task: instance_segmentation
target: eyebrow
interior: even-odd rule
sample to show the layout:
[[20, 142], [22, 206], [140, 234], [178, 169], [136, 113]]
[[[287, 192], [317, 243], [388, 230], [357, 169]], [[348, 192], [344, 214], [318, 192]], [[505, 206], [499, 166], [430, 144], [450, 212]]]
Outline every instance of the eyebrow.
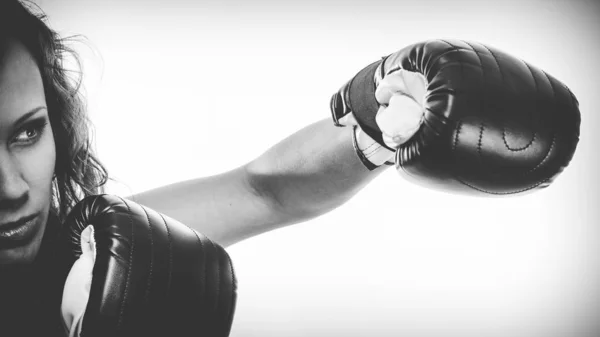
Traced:
[[18, 125], [17, 126], [21, 124], [32, 116], [36, 114], [38, 112], [48, 108], [45, 106], [40, 106], [31, 110], [22, 116], [18, 118], [14, 124], [14, 125]]

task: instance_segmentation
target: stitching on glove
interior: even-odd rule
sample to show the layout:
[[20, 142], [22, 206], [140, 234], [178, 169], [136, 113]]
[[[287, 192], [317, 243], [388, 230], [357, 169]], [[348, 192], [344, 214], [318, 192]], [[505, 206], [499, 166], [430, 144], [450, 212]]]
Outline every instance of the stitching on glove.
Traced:
[[556, 105], [557, 99], [555, 86], [553, 82], [545, 71], [541, 70], [544, 75], [548, 81], [552, 90], [553, 97], [554, 99], [554, 103], [556, 103], [551, 106], [555, 107]]
[[[215, 287], [216, 294], [215, 298], [217, 303], [216, 303], [215, 307], [217, 307], [219, 302], [220, 292], [221, 275], [220, 270], [220, 265], [217, 261], [216, 265], [216, 269], [217, 281]], [[217, 257], [219, 257], [218, 250], [218, 249], [215, 245], [211, 240], [207, 240], [211, 245], [216, 252], [217, 250]], [[217, 259], [218, 262], [221, 259]]]
[[506, 139], [506, 126], [504, 126], [503, 129], [503, 141], [506, 148], [508, 150], [512, 152], [521, 152], [528, 149], [534, 142], [537, 138], [537, 132], [534, 132], [533, 136], [529, 143], [527, 144], [523, 147], [514, 149], [510, 147], [509, 146]]
[[[217, 293], [216, 299], [217, 303], [215, 303], [217, 306], [219, 301], [218, 300], [220, 288], [219, 289], [220, 275], [220, 268], [219, 263], [216, 263], [216, 265], [217, 273], [216, 271], [217, 277], [217, 282], [215, 286], [216, 290], [216, 295]], [[218, 251], [218, 250], [212, 241], [209, 238], [208, 243], [212, 246], [213, 250], [214, 251]], [[207, 272], [207, 263], [204, 264], [205, 268], [204, 273], [205, 275]], [[218, 258], [218, 254], [217, 252], [217, 256]], [[203, 255], [206, 256], [206, 255], [207, 254]]]
[[233, 290], [231, 294], [230, 301], [229, 309], [230, 309], [227, 315], [229, 321], [232, 321], [234, 312], [232, 310], [235, 306], [235, 295], [234, 295], [237, 289], [237, 283], [235, 273], [233, 266], [233, 263], [229, 254], [225, 254], [227, 258], [228, 263], [230, 272], [231, 273], [232, 289]]
[[[479, 52], [476, 51], [473, 45], [466, 41], [464, 41], [472, 50], [476, 55], [477, 56], [480, 63], [479, 65], [482, 72], [482, 77], [485, 83], [486, 74], [485, 69], [485, 67], [483, 65], [483, 61]], [[503, 83], [504, 81], [500, 67], [497, 60], [495, 60], [497, 65], [499, 69], [500, 74], [502, 78]], [[483, 86], [484, 92], [484, 98], [485, 96], [485, 86]], [[494, 58], [495, 59], [496, 58], [492, 55]], [[485, 109], [485, 104], [484, 107]]]
[[375, 143], [368, 147], [368, 148], [372, 149], [370, 151], [364, 150], [363, 149], [363, 154], [364, 154], [366, 158], [370, 158], [376, 154], [376, 153], [382, 149], [382, 147], [375, 146], [380, 144]]
[[[505, 79], [504, 75], [502, 71], [502, 68], [499, 61], [496, 56], [487, 46], [480, 44], [478, 44], [487, 50], [490, 54], [494, 60], [497, 66], [503, 83], [502, 84], [504, 87], [505, 85]], [[483, 68], [483, 63], [482, 66]]]
[[485, 129], [485, 125], [483, 121], [480, 126], [480, 130], [478, 142], [477, 151], [480, 156], [482, 155], [481, 153], [482, 141], [483, 133]]
[[204, 245], [197, 232], [193, 230], [192, 230], [200, 244], [201, 249], [202, 253], [203, 263], [204, 269], [201, 274], [200, 276], [202, 280], [201, 282], [203, 287], [202, 292], [203, 294], [207, 293], [206, 288], [207, 288], [206, 269], [206, 260], [205, 258], [206, 254]]
[[[526, 175], [531, 173], [538, 169], [546, 160], [550, 155], [552, 149], [553, 149], [555, 142], [556, 136], [556, 132], [554, 132], [552, 137], [552, 141], [550, 146], [544, 158], [533, 168], [526, 173], [524, 174]], [[557, 97], [556, 95], [556, 91], [554, 85], [548, 75], [545, 71], [541, 70], [549, 82], [552, 90], [553, 97], [555, 104], [552, 105], [553, 107], [556, 106]]]
[[168, 241], [169, 263], [168, 279], [167, 286], [167, 292], [170, 291], [172, 279], [173, 262], [172, 251], [172, 239], [169, 227], [163, 215], [163, 214], [158, 213], [161, 218], [166, 230], [167, 234]]
[[372, 157], [378, 153], [378, 152], [382, 150], [382, 147], [376, 147], [371, 151], [367, 153], [366, 152], [364, 153], [365, 157], [370, 159]]
[[549, 178], [544, 179], [533, 185], [529, 187], [520, 190], [508, 192], [494, 192], [482, 189], [474, 186], [468, 183], [467, 183], [456, 176], [454, 176], [456, 180], [465, 185], [471, 188], [484, 193], [495, 195], [505, 195], [516, 194], [530, 190], [536, 188], [550, 180]]
[[[537, 138], [537, 132], [534, 132], [530, 142], [526, 145], [523, 147], [514, 149], [509, 146], [507, 141], [506, 140], [506, 126], [504, 126], [502, 132], [502, 139], [504, 142], [504, 146], [510, 151], [516, 152], [521, 151], [527, 150], [533, 143]], [[540, 90], [539, 89], [539, 85], [537, 80], [536, 80], [530, 65], [526, 62], [522, 60], [521, 61], [527, 68], [528, 69], [532, 79], [535, 86], [535, 93], [538, 94]]]
[[[514, 149], [510, 148], [506, 140], [506, 128], [504, 125], [503, 130], [503, 140], [505, 145], [508, 150], [516, 152], [525, 150], [531, 146], [537, 137], [537, 132], [534, 132], [533, 136], [530, 142], [525, 146], [521, 148]], [[482, 46], [487, 50], [488, 50], [491, 55], [495, 61], [498, 67], [501, 78], [504, 86], [505, 82], [505, 78], [503, 74], [501, 65], [495, 54], [487, 46], [479, 44]], [[521, 61], [526, 65], [532, 76], [535, 85], [536, 93], [538, 92], [538, 84], [529, 65], [525, 61]]]
[[577, 99], [570, 89], [565, 85], [563, 83], [564, 88], [567, 90], [571, 97], [572, 100], [571, 104], [572, 102], [573, 107], [578, 107], [579, 105], [579, 103]]
[[352, 135], [353, 143], [353, 147], [355, 151], [355, 152], [364, 166], [370, 171], [372, 171], [377, 168], [377, 166], [369, 161], [364, 155], [358, 146], [358, 141], [356, 135], [356, 130], [357, 126], [354, 126], [353, 129]]
[[[461, 47], [453, 45], [452, 43], [448, 42], [445, 40], [440, 39], [439, 41], [443, 42], [447, 44], [451, 47], [451, 49], [444, 52], [439, 55], [430, 63], [433, 64], [437, 63], [438, 60], [444, 56], [450, 53], [461, 50], [463, 51], [474, 52], [476, 53], [475, 50]], [[466, 43], [467, 42], [463, 41], [461, 42], [465, 42]]]
[[[516, 152], [521, 151], [523, 151], [529, 148], [534, 142], [537, 138], [537, 132], [534, 132], [533, 136], [529, 143], [527, 144], [523, 147], [514, 149], [509, 146], [507, 141], [506, 138], [506, 126], [504, 126], [503, 129], [503, 140], [506, 148], [510, 151]], [[539, 85], [531, 68], [530, 65], [522, 60], [520, 60], [527, 68], [529, 71], [534, 82], [534, 83], [536, 94], [539, 93]]]
[[[464, 41], [473, 51], [477, 56], [480, 63], [480, 68], [482, 72], [482, 77], [485, 83], [486, 74], [485, 69], [483, 66], [483, 61], [480, 54], [476, 51], [473, 45], [466, 41]], [[485, 129], [485, 125], [483, 121], [480, 126], [480, 132], [478, 142], [477, 151], [479, 155], [480, 157], [481, 155], [481, 150], [483, 133]], [[483, 108], [484, 108], [482, 114], [487, 116], [486, 111], [486, 106], [484, 103]], [[485, 85], [483, 88], [484, 93], [484, 97], [486, 96], [485, 89]]]
[[154, 255], [154, 249], [153, 234], [152, 223], [146, 208], [144, 206], [140, 205], [140, 206], [146, 215], [149, 230], [150, 246], [151, 256], [150, 261], [148, 281], [147, 283], [145, 295], [145, 302], [149, 304], [149, 294], [153, 278]]
[[[377, 149], [377, 145], [380, 145], [377, 142], [373, 141], [373, 143], [372, 143], [364, 149], [364, 152], [368, 152], [368, 151], [372, 149], [374, 151], [371, 152], [375, 152]], [[375, 147], [375, 149], [373, 149], [371, 148]]]
[[555, 145], [556, 135], [554, 132], [553, 135], [552, 141], [544, 158], [533, 168], [524, 174], [525, 175], [530, 174], [542, 166], [545, 161], [550, 157], [550, 154]]
[[117, 325], [117, 329], [120, 329], [123, 321], [125, 306], [125, 301], [128, 297], [128, 292], [131, 279], [132, 267], [134, 265], [133, 260], [133, 254], [135, 250], [135, 237], [133, 234], [134, 229], [133, 226], [133, 219], [131, 214], [132, 212], [130, 207], [128, 203], [124, 199], [120, 198], [122, 202], [126, 205], [128, 211], [127, 214], [129, 220], [130, 226], [132, 232], [131, 237], [131, 248], [129, 256], [128, 267], [124, 295], [121, 299], [119, 317]]
[[[505, 145], [508, 150], [516, 152], [525, 150], [531, 146], [537, 137], [537, 132], [535, 132], [530, 142], [525, 146], [521, 148], [514, 149], [510, 148], [506, 140], [506, 127], [503, 127], [503, 140]], [[500, 63], [495, 54], [485, 45], [480, 45], [487, 49], [495, 61], [499, 69], [500, 74], [502, 79], [503, 85], [505, 84], [505, 80]], [[538, 91], [538, 84], [529, 65], [525, 62], [521, 60], [527, 67], [530, 72], [535, 84], [536, 94]]]
[[460, 121], [458, 121], [458, 123], [456, 127], [455, 128], [456, 133], [455, 136], [452, 149], [453, 151], [456, 150], [457, 142], [458, 144], [459, 135], [462, 130], [462, 126], [463, 124], [462, 120]]

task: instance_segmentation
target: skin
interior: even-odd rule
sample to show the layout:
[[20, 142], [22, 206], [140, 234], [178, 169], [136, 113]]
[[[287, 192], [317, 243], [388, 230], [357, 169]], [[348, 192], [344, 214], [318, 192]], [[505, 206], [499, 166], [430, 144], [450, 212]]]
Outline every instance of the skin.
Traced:
[[[0, 266], [28, 264], [32, 262], [40, 247], [51, 204], [51, 189], [56, 157], [54, 138], [49, 122], [43, 85], [39, 69], [30, 54], [20, 42], [13, 40], [3, 41], [1, 48], [6, 51], [0, 62], [0, 224], [10, 222], [32, 214], [38, 214], [33, 235], [27, 240], [14, 244], [0, 243]], [[16, 121], [32, 111], [37, 111], [20, 122]]]
[[364, 166], [354, 151], [351, 128], [334, 127], [330, 117], [303, 128], [275, 145], [253, 161], [233, 170], [214, 176], [193, 179], [158, 188], [130, 197], [135, 201], [178, 220], [226, 247], [248, 238], [282, 227], [306, 221], [333, 210], [346, 202], [389, 166], [383, 166], [371, 171]]

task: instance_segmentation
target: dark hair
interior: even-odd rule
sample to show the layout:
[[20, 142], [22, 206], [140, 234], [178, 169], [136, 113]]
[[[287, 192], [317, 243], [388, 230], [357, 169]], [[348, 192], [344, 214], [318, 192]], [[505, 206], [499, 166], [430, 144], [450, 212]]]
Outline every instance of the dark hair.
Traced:
[[[51, 211], [62, 221], [73, 206], [84, 197], [99, 193], [108, 178], [107, 171], [93, 153], [90, 132], [91, 125], [86, 115], [85, 104], [80, 92], [81, 76], [80, 71], [70, 71], [65, 68], [65, 58], [71, 55], [78, 66], [80, 63], [77, 54], [64, 43], [68, 40], [62, 38], [48, 26], [46, 16], [37, 5], [19, 0], [0, 0], [0, 41], [12, 38], [16, 39], [26, 47], [38, 64], [42, 78], [50, 122], [53, 131], [56, 150], [55, 176], [53, 182]], [[69, 74], [76, 74], [74, 78]]]

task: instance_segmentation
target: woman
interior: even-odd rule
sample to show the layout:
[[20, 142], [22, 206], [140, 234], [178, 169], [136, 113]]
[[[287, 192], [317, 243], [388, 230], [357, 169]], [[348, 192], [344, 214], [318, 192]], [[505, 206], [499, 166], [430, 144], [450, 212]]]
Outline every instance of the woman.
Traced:
[[[71, 208], [83, 197], [101, 192], [107, 177], [107, 172], [92, 152], [83, 101], [63, 64], [65, 55], [70, 52], [59, 37], [45, 24], [42, 13], [15, 0], [1, 1], [0, 8], [0, 258], [2, 289], [1, 317], [5, 331], [30, 335], [54, 328], [57, 334], [61, 331], [50, 312], [57, 309], [40, 307], [41, 299], [54, 294], [47, 289], [54, 284], [47, 278], [60, 273], [44, 269], [57, 230]], [[132, 197], [136, 201], [179, 220], [225, 246], [268, 230], [312, 218], [339, 206], [383, 170], [368, 171], [354, 153], [350, 129], [334, 128], [329, 118], [302, 130], [283, 141], [255, 160], [239, 168], [218, 176], [184, 182], [151, 191]]]
[[[0, 13], [4, 43], [0, 89], [0, 105], [2, 150], [0, 154], [1, 204], [0, 225], [13, 226], [9, 222], [32, 214], [33, 220], [27, 224], [28, 231], [12, 231], [6, 226], [2, 252], [4, 259], [2, 322], [5, 329], [40, 327], [54, 325], [49, 315], [53, 308], [34, 309], [37, 299], [53, 294], [45, 288], [52, 284], [45, 276], [58, 274], [53, 270], [44, 270], [53, 235], [70, 207], [82, 195], [96, 193], [105, 177], [103, 171], [86, 149], [87, 139], [69, 132], [86, 130], [73, 121], [82, 119], [68, 116], [64, 108], [67, 103], [77, 107], [74, 91], [61, 74], [60, 57], [52, 53], [56, 48], [51, 47], [52, 35], [14, 1], [2, 2]], [[359, 163], [352, 148], [349, 130], [332, 128], [328, 119], [299, 132], [250, 163], [220, 176], [181, 183], [132, 197], [137, 201], [180, 220], [224, 245], [276, 227], [310, 218], [342, 203], [382, 170], [370, 173]], [[46, 220], [41, 217], [50, 214]], [[36, 324], [30, 324], [31, 317]]]

